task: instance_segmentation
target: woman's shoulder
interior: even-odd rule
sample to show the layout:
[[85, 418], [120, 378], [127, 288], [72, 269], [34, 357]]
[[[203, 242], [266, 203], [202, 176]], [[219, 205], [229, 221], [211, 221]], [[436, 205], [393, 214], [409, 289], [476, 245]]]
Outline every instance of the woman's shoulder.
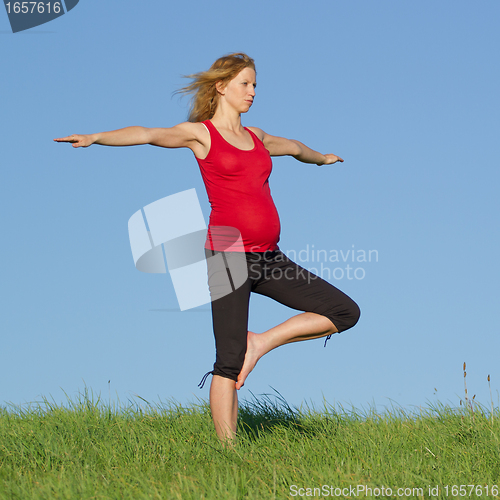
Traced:
[[177, 125], [181, 130], [193, 140], [200, 143], [204, 146], [208, 146], [210, 141], [210, 134], [207, 126], [202, 122], [184, 122]]
[[182, 130], [188, 133], [193, 134], [197, 136], [201, 134], [202, 136], [206, 134], [207, 129], [206, 125], [202, 122], [182, 122], [175, 126], [180, 130]]
[[175, 130], [179, 136], [183, 138], [186, 147], [192, 150], [196, 157], [200, 158], [204, 158], [210, 148], [210, 135], [206, 126], [201, 122], [183, 122], [176, 125], [172, 130]]

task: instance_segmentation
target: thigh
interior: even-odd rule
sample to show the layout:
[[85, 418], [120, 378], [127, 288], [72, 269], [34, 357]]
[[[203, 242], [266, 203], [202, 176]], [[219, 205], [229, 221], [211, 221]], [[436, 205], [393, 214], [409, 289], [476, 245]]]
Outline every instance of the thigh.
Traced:
[[268, 296], [293, 309], [320, 314], [329, 318], [335, 326], [339, 332], [352, 327], [357, 321], [359, 317], [359, 309], [356, 303], [348, 296], [336, 287], [319, 277], [308, 271], [289, 259], [286, 255], [281, 252], [278, 258], [266, 264], [266, 271], [254, 287], [253, 292]]

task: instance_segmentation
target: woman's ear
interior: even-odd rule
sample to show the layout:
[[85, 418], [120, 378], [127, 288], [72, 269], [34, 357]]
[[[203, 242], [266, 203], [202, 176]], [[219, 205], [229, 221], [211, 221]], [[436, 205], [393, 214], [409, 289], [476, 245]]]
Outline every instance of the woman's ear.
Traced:
[[216, 89], [219, 94], [224, 95], [223, 91], [225, 87], [225, 86], [222, 80], [221, 80], [217, 82], [216, 83]]

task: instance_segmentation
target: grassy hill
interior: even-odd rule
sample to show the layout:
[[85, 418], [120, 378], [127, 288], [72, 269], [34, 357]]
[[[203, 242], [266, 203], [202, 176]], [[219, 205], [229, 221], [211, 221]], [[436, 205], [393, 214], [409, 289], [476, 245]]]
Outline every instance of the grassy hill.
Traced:
[[471, 401], [459, 408], [440, 406], [410, 414], [398, 409], [381, 414], [325, 406], [321, 411], [301, 411], [289, 407], [281, 397], [262, 396], [241, 404], [238, 441], [233, 450], [223, 448], [216, 438], [207, 403], [185, 407], [178, 405], [155, 406], [134, 402], [114, 408], [104, 404], [85, 391], [79, 398], [64, 405], [55, 405], [49, 401], [33, 406], [4, 408], [0, 410], [0, 499], [197, 499], [366, 498], [500, 498], [500, 413], [497, 408], [488, 411]]

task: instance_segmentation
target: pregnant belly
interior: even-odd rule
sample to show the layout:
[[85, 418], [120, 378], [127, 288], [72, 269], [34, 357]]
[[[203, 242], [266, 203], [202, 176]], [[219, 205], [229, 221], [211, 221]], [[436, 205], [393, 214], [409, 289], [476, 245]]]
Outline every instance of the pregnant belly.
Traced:
[[211, 244], [205, 247], [221, 251], [229, 249], [233, 251], [262, 252], [269, 250], [277, 250], [280, 232], [280, 223], [277, 211], [272, 201], [263, 205], [243, 208], [239, 207], [230, 212], [220, 213], [214, 210], [211, 214], [207, 242]]

